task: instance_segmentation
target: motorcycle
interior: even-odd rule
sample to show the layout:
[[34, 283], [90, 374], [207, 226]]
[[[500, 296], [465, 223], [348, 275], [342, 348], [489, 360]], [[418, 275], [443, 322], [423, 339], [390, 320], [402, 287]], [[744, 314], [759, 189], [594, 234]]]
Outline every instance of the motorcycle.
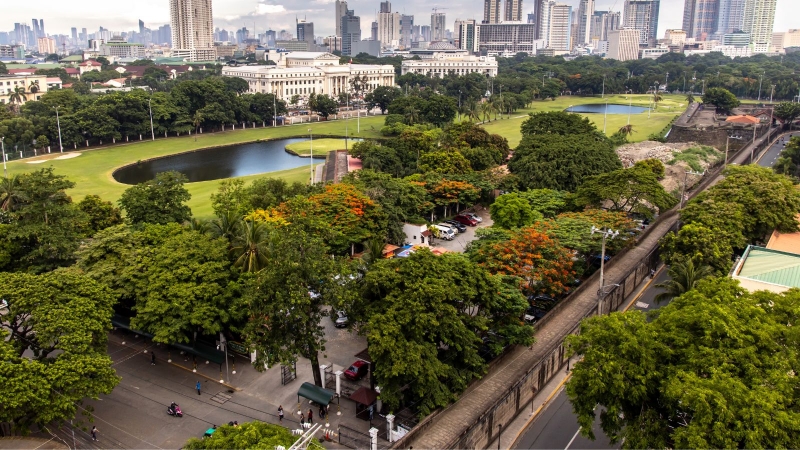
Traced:
[[179, 418], [183, 416], [182, 412], [178, 404], [173, 402], [167, 409], [167, 414], [172, 416], [179, 417]]

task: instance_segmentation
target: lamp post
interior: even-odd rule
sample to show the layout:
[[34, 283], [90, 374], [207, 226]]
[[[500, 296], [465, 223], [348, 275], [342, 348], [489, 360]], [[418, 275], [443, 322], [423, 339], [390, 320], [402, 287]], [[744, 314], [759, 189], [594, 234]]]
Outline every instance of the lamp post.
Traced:
[[6, 158], [4, 145], [4, 141], [5, 137], [3, 136], [4, 137], [0, 137], [0, 148], [2, 148], [3, 165], [4, 171], [4, 177], [7, 178], [7, 173]]
[[313, 161], [313, 133], [311, 129], [307, 129], [310, 135], [310, 185], [314, 185]]
[[765, 72], [762, 72], [762, 74], [760, 78], [759, 89], [758, 96], [758, 100], [757, 100], [760, 104], [761, 96], [761, 92], [763, 81], [763, 77]]
[[59, 139], [59, 146], [60, 152], [64, 153], [63, 152], [62, 138], [60, 126], [60, 120], [59, 116], [58, 109], [59, 106], [54, 106], [53, 108], [55, 109], [57, 118], [57, 124]]
[[604, 98], [605, 85], [606, 75], [605, 73], [603, 76], [602, 89], [601, 98]]
[[630, 125], [631, 116], [632, 106], [632, 97], [629, 96], [629, 112], [627, 121], [627, 125]]
[[608, 107], [608, 101], [606, 101], [604, 113], [604, 122], [603, 133], [606, 134], [607, 115]]
[[[349, 114], [346, 114], [345, 117], [346, 132], [345, 133], [345, 142], [346, 152], [348, 149], [348, 124]], [[349, 90], [346, 94], [346, 109], [349, 113]]]
[[154, 131], [153, 120], [151, 104], [151, 99], [148, 99], [148, 104], [150, 120], [151, 130], [151, 138], [153, 141], [155, 140], [154, 135]]
[[598, 292], [598, 297], [597, 314], [598, 316], [602, 315], [602, 301], [604, 290], [604, 266], [606, 242], [607, 238], [616, 238], [619, 234], [618, 230], [605, 229], [605, 230], [592, 226], [590, 234], [601, 233], [602, 239], [600, 267], [600, 288]]
[[273, 111], [274, 115], [273, 120], [273, 127], [276, 127], [277, 121], [277, 115], [276, 102], [277, 92], [276, 90], [273, 94]]

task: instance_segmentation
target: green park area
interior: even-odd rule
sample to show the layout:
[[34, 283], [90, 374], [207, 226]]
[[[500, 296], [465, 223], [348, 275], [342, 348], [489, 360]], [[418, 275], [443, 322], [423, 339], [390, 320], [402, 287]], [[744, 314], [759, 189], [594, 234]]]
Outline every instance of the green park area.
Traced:
[[[345, 136], [346, 130], [348, 136], [360, 138], [379, 138], [385, 116], [360, 118], [360, 127], [352, 119], [347, 123], [341, 120], [328, 122], [239, 130], [162, 139], [118, 145], [106, 148], [81, 152], [80, 156], [67, 159], [55, 159], [61, 155], [50, 154], [45, 157], [8, 162], [9, 174], [28, 172], [39, 168], [53, 166], [58, 174], [65, 175], [77, 185], [70, 192], [76, 202], [90, 193], [115, 202], [128, 186], [115, 181], [112, 176], [115, 169], [136, 162], [173, 154], [211, 147], [263, 140], [302, 136], [306, 136], [311, 128], [313, 135], [330, 136]], [[520, 110], [506, 118], [491, 121], [484, 126], [489, 132], [499, 134], [507, 138], [512, 149], [520, 141], [520, 126], [530, 112], [565, 110], [571, 105], [588, 104], [603, 104], [607, 100], [612, 104], [647, 106], [651, 97], [647, 95], [613, 95], [602, 99], [598, 97], [561, 97], [554, 101], [535, 101], [530, 109]], [[634, 131], [631, 139], [635, 141], [646, 140], [650, 134], [661, 131], [677, 115], [685, 109], [685, 100], [680, 96], [666, 95], [649, 119], [647, 112], [630, 116]], [[222, 179], [202, 182], [188, 183], [187, 187], [192, 196], [189, 205], [197, 218], [211, 217], [210, 195], [217, 190]], [[272, 172], [268, 176], [282, 178], [289, 182], [308, 180], [308, 170], [305, 166], [278, 172]], [[323, 152], [344, 148], [344, 139], [319, 138], [314, 140], [314, 151]], [[627, 123], [628, 115], [608, 114], [606, 128], [607, 134], [611, 135]], [[310, 155], [310, 142], [303, 142], [286, 147], [299, 155]], [[602, 130], [604, 114], [585, 114]], [[266, 175], [261, 174], [242, 177], [245, 181]], [[47, 162], [33, 164], [38, 160]]]
[[[604, 98], [592, 97], [562, 96], [553, 101], [547, 100], [534, 102], [531, 108], [518, 111], [502, 119], [494, 120], [484, 125], [485, 129], [491, 133], [499, 134], [507, 138], [512, 149], [517, 146], [521, 138], [520, 126], [527, 117], [528, 113], [537, 112], [562, 111], [571, 106], [594, 104], [605, 104], [607, 100], [610, 105], [627, 105], [649, 107], [652, 95], [609, 95]], [[631, 115], [630, 122], [633, 126], [633, 133], [629, 139], [635, 142], [647, 140], [649, 135], [662, 131], [674, 118], [685, 110], [687, 103], [683, 95], [662, 95], [662, 99], [648, 117], [648, 112]], [[628, 114], [607, 114], [606, 119], [606, 134], [610, 136], [628, 123]], [[602, 131], [604, 123], [604, 114], [581, 114], [587, 117]]]
[[321, 138], [290, 144], [286, 146], [286, 150], [300, 156], [310, 156], [312, 153], [312, 148], [315, 157], [324, 157], [327, 152], [337, 150], [344, 150], [348, 144], [346, 143], [345, 139]]

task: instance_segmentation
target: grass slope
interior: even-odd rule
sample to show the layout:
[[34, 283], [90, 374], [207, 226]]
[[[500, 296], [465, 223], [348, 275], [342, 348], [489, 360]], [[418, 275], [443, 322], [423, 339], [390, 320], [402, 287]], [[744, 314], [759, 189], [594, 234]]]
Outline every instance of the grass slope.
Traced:
[[[98, 195], [105, 200], [116, 201], [128, 186], [115, 181], [112, 176], [114, 170], [122, 166], [157, 157], [210, 147], [262, 140], [306, 136], [310, 127], [314, 134], [344, 136], [346, 128], [349, 137], [375, 138], [380, 136], [379, 131], [386, 116], [361, 118], [359, 134], [355, 120], [326, 122], [230, 131], [131, 143], [82, 152], [79, 157], [56, 161], [57, 154], [7, 163], [9, 175], [33, 171], [45, 167], [53, 167], [56, 173], [64, 175], [77, 184], [69, 193], [76, 202], [90, 194]], [[189, 205], [196, 217], [207, 217], [211, 215], [210, 194], [216, 190], [221, 180], [188, 183], [187, 188], [193, 194]], [[299, 168], [242, 178], [249, 179], [265, 176], [281, 177], [291, 181], [308, 182], [308, 168]], [[37, 160], [47, 161], [39, 164], [29, 164]]]
[[[494, 120], [484, 125], [485, 129], [491, 133], [499, 134], [507, 138], [511, 147], [516, 147], [521, 139], [520, 126], [530, 113], [537, 112], [562, 111], [573, 105], [594, 104], [603, 104], [608, 100], [610, 104], [642, 106], [647, 107], [651, 98], [649, 95], [611, 95], [603, 99], [596, 97], [582, 97], [566, 96], [560, 97], [553, 101], [535, 101], [530, 109], [519, 110], [509, 118]], [[684, 97], [679, 95], [664, 95], [657, 109], [651, 113], [649, 119], [647, 112], [630, 116], [634, 133], [629, 139], [634, 142], [643, 141], [652, 133], [659, 132], [674, 118], [685, 110], [687, 105]], [[608, 114], [606, 120], [606, 134], [610, 136], [627, 124], [628, 116], [619, 114]], [[601, 131], [603, 128], [604, 114], [580, 114], [590, 119]]]
[[[313, 139], [313, 151], [316, 157], [323, 157], [327, 152], [337, 150], [344, 150], [346, 144], [344, 139], [322, 138], [318, 139]], [[311, 156], [311, 141], [304, 141], [287, 145], [286, 150], [301, 156]], [[352, 145], [351, 141], [348, 145]]]

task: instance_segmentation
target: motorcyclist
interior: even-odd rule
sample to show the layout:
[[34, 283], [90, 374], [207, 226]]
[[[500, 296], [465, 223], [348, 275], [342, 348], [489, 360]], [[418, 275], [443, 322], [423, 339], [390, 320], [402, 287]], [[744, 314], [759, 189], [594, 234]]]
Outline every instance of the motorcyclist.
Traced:
[[169, 410], [171, 414], [175, 414], [176, 412], [176, 410], [177, 404], [174, 402], [173, 401], [169, 407]]

